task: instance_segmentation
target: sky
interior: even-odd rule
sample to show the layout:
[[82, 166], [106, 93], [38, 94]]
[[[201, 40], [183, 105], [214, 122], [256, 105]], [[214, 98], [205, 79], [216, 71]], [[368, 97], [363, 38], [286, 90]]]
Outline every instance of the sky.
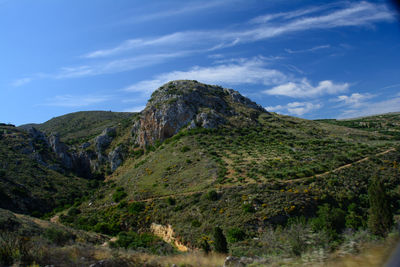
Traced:
[[234, 89], [271, 111], [309, 119], [330, 118], [343, 119], [383, 113], [400, 111], [400, 18], [391, 2], [384, 1], [236, 0], [170, 0], [166, 1], [112, 0], [0, 0], [0, 27], [1, 31], [0, 52], [0, 122], [16, 124], [39, 123], [67, 113], [89, 110], [102, 110], [138, 112], [144, 108], [152, 92], [170, 80], [187, 79]]

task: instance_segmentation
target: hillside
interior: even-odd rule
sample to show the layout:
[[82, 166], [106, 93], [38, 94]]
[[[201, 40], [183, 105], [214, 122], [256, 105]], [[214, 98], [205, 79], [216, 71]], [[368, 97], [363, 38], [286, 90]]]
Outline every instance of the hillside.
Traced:
[[400, 179], [395, 162], [399, 157], [397, 142], [392, 136], [295, 118], [267, 112], [246, 98], [234, 98], [234, 91], [189, 81], [178, 81], [166, 84], [156, 91], [133, 127], [132, 134], [135, 145], [134, 152], [143, 151], [127, 159], [107, 180], [107, 184], [78, 208], [82, 212], [75, 218], [63, 217], [62, 221], [72, 226], [87, 230], [103, 228], [104, 233], [116, 234], [122, 231], [149, 231], [152, 223], [171, 225], [179, 239], [190, 248], [198, 247], [202, 238], [210, 238], [214, 226], [218, 225], [226, 231], [240, 231], [242, 236], [230, 244], [232, 252], [239, 255], [249, 246], [263, 248], [250, 252], [258, 254], [265, 248], [266, 243], [249, 241], [254, 239], [261, 240], [270, 226], [283, 225], [302, 215], [310, 219], [317, 216], [317, 211], [326, 203], [329, 209], [339, 208], [345, 215], [350, 211], [358, 216], [357, 227], [366, 223], [368, 206], [367, 189], [370, 178], [377, 175], [387, 181], [395, 204], [399, 196], [395, 190]]
[[341, 120], [330, 119], [322, 120], [317, 120], [319, 121], [331, 124], [336, 125], [359, 129], [372, 132], [376, 132], [392, 136], [398, 140], [400, 139], [400, 113], [389, 113], [385, 114], [372, 116], [360, 118]]
[[[184, 248], [195, 250], [213, 242], [213, 232], [216, 226], [220, 227], [227, 238], [231, 255], [293, 258], [321, 251], [324, 261], [331, 252], [349, 244], [353, 238], [360, 238], [365, 242], [374, 238], [362, 230], [367, 227], [369, 204], [368, 188], [373, 179], [383, 180], [393, 208], [398, 213], [400, 201], [399, 187], [400, 175], [398, 163], [400, 159], [400, 147], [396, 134], [399, 118], [394, 114], [361, 119], [356, 123], [345, 126], [344, 121], [312, 121], [269, 112], [234, 90], [187, 80], [169, 82], [155, 91], [141, 113], [81, 112], [65, 115], [35, 126], [46, 134], [32, 129], [30, 125], [20, 128], [0, 126], [0, 150], [2, 161], [1, 184], [2, 208], [29, 213], [34, 210], [45, 211], [27, 203], [54, 208], [57, 215], [52, 218], [69, 227], [119, 237], [114, 246], [146, 249], [156, 254], [171, 253], [173, 249], [161, 245], [153, 235], [165, 231], [172, 234], [166, 240]], [[356, 129], [355, 125], [362, 125], [362, 120], [376, 130]], [[60, 136], [52, 134], [56, 130]]]
[[39, 130], [49, 135], [53, 133], [59, 133], [61, 141], [71, 144], [82, 143], [100, 134], [105, 128], [109, 127], [118, 126], [118, 124], [131, 124], [131, 119], [136, 113], [122, 112], [100, 111], [83, 111], [67, 114], [59, 117], [53, 118], [41, 124], [31, 124], [21, 125], [20, 127], [26, 129], [30, 127], [34, 127]]

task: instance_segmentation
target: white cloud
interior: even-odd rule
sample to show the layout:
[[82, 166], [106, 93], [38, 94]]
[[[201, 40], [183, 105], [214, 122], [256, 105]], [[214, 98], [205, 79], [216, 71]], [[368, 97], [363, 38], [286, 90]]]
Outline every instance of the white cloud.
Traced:
[[[92, 58], [108, 56], [142, 47], [155, 46], [163, 49], [167, 44], [172, 49], [182, 49], [182, 47], [197, 47], [208, 51], [212, 51], [245, 43], [248, 43], [271, 38], [286, 34], [310, 30], [355, 26], [369, 26], [381, 21], [394, 21], [395, 17], [393, 12], [384, 4], [375, 4], [363, 1], [362, 2], [347, 4], [340, 4], [340, 8], [331, 9], [332, 4], [293, 11], [284, 13], [268, 14], [264, 16], [255, 18], [246, 24], [240, 24], [244, 29], [227, 30], [225, 29], [200, 31], [193, 31], [177, 32], [167, 35], [148, 38], [138, 38], [127, 40], [112, 48], [89, 52], [85, 57]], [[314, 49], [322, 49], [327, 47], [320, 46]], [[324, 9], [329, 11], [321, 13]]]
[[321, 46], [316, 46], [308, 49], [298, 50], [285, 49], [286, 52], [292, 54], [300, 53], [313, 52], [318, 50], [330, 48], [330, 45], [319, 45]]
[[140, 112], [146, 107], [144, 106], [136, 106], [134, 107], [128, 108], [123, 110], [123, 112]]
[[88, 65], [79, 66], [73, 67], [66, 67], [62, 68], [60, 72], [54, 75], [49, 75], [52, 77], [57, 79], [82, 77], [113, 73], [122, 72], [161, 63], [169, 59], [174, 58], [181, 57], [192, 52], [188, 51], [183, 51], [175, 53], [153, 54], [147, 54], [139, 56], [126, 58]]
[[323, 106], [320, 104], [316, 104], [309, 102], [291, 102], [286, 105], [282, 105], [272, 106], [265, 107], [266, 110], [269, 111], [287, 114], [300, 116], [302, 115], [321, 108]]
[[303, 98], [312, 97], [316, 97], [327, 94], [334, 94], [343, 92], [347, 91], [349, 87], [349, 83], [341, 83], [337, 84], [329, 80], [320, 81], [317, 86], [312, 86], [309, 81], [305, 77], [299, 82], [290, 82], [276, 86], [270, 89], [263, 91], [264, 94], [273, 95], [278, 95], [290, 97]]
[[125, 91], [138, 92], [149, 94], [163, 84], [169, 81], [182, 79], [195, 80], [206, 83], [217, 84], [223, 83], [232, 84], [262, 84], [266, 85], [277, 84], [287, 81], [286, 75], [277, 70], [267, 68], [263, 59], [257, 58], [252, 59], [242, 59], [238, 62], [226, 64], [222, 64], [210, 67], [202, 67], [196, 66], [187, 71], [174, 71], [158, 75], [153, 80], [145, 80], [131, 85], [125, 89]]
[[344, 105], [348, 105], [352, 107], [352, 108], [356, 108], [361, 106], [364, 105], [365, 101], [374, 97], [374, 95], [368, 93], [364, 94], [358, 93], [354, 93], [348, 96], [346, 95], [341, 95], [337, 97], [338, 98], [334, 100], [337, 102], [340, 102], [344, 104]]
[[31, 82], [32, 80], [32, 78], [28, 77], [26, 78], [22, 78], [14, 81], [14, 83], [13, 81], [11, 85], [15, 87], [18, 87], [26, 84]]
[[172, 9], [157, 12], [150, 14], [146, 14], [142, 16], [136, 16], [132, 18], [126, 20], [121, 23], [130, 23], [143, 22], [152, 20], [163, 19], [163, 18], [196, 12], [203, 10], [217, 7], [225, 4], [232, 3], [232, 1], [220, 0], [215, 1], [209, 1], [211, 2], [200, 1], [197, 3], [190, 3], [183, 6], [183, 2], [179, 2], [179, 6]]
[[88, 106], [104, 102], [110, 100], [111, 96], [102, 96], [86, 95], [82, 96], [76, 95], [60, 95], [49, 99], [43, 105], [47, 106], [66, 107], [81, 107]]
[[367, 116], [387, 113], [392, 112], [399, 112], [400, 110], [400, 96], [387, 100], [380, 101], [374, 102], [365, 102], [361, 105], [356, 108], [355, 107], [351, 107], [348, 109], [342, 112], [339, 116], [340, 119], [349, 118], [353, 118]]

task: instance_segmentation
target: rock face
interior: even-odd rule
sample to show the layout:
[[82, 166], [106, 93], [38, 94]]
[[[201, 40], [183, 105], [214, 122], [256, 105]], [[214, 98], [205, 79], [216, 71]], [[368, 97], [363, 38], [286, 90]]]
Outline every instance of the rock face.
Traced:
[[110, 167], [112, 172], [114, 172], [123, 162], [123, 158], [122, 147], [120, 146], [119, 146], [113, 150], [113, 151], [109, 153], [108, 158], [108, 159], [110, 163]]
[[63, 166], [67, 168], [68, 169], [72, 169], [73, 167], [73, 161], [71, 155], [68, 151], [68, 148], [64, 143], [60, 142], [60, 138], [58, 134], [52, 134], [48, 139], [49, 144], [53, 151], [61, 161]]
[[161, 141], [174, 135], [182, 128], [187, 126], [190, 128], [200, 127], [209, 128], [216, 128], [227, 122], [226, 118], [237, 115], [234, 105], [241, 105], [259, 112], [266, 112], [265, 109], [231, 89], [225, 89], [221, 87], [202, 84], [195, 81], [182, 80], [180, 81], [172, 81], [162, 86], [152, 94], [152, 97], [143, 111], [139, 120], [132, 129], [135, 142], [142, 147], [153, 144], [158, 140]]

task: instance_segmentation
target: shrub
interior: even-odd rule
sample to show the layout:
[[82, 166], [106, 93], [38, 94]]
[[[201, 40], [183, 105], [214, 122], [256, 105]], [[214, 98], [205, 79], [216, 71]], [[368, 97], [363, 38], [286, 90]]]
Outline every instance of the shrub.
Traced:
[[118, 187], [112, 196], [112, 197], [115, 202], [119, 202], [120, 201], [127, 196], [127, 194], [122, 187]]
[[157, 241], [158, 241], [158, 238], [152, 234], [148, 233], [145, 233], [139, 234], [135, 232], [129, 231], [131, 232], [122, 232], [118, 234], [118, 240], [111, 244], [115, 247], [120, 247], [133, 249], [142, 248], [147, 248], [149, 247]]
[[192, 220], [191, 225], [194, 227], [200, 227], [202, 223], [199, 221], [195, 219], [196, 220]]
[[171, 197], [168, 197], [167, 200], [168, 204], [171, 205], [175, 205], [176, 203], [176, 199]]
[[347, 228], [357, 229], [363, 225], [363, 218], [357, 212], [357, 207], [355, 203], [353, 203], [348, 206], [348, 212], [345, 219], [345, 224]]
[[67, 214], [69, 216], [75, 216], [81, 213], [81, 212], [78, 208], [74, 207], [73, 207], [71, 208], [70, 208]]
[[254, 213], [255, 211], [255, 210], [252, 204], [248, 203], [244, 204], [242, 206], [243, 211], [247, 212], [248, 213]]
[[184, 146], [179, 150], [184, 153], [185, 152], [186, 152], [190, 151], [190, 147], [186, 146]]
[[313, 219], [312, 222], [313, 229], [318, 231], [323, 230], [327, 231], [332, 236], [330, 237], [335, 238], [340, 231], [345, 227], [345, 217], [346, 213], [339, 208], [333, 208], [327, 203], [319, 207], [317, 213], [318, 217]]
[[45, 231], [44, 235], [48, 240], [57, 245], [61, 246], [65, 244], [70, 240], [75, 240], [76, 236], [73, 234], [69, 232], [64, 231], [59, 229], [54, 228], [50, 228]]
[[215, 251], [220, 253], [224, 253], [224, 254], [228, 253], [228, 251], [227, 242], [222, 230], [220, 227], [215, 227], [213, 232], [214, 244]]
[[244, 231], [240, 229], [235, 227], [236, 228], [230, 228], [227, 232], [227, 240], [229, 243], [233, 243], [244, 240], [246, 236], [245, 232]]
[[130, 204], [129, 203], [128, 210], [129, 212], [133, 214], [138, 214], [144, 210], [145, 208], [145, 204], [141, 202], [134, 202]]
[[120, 232], [120, 228], [116, 223], [112, 224], [101, 222], [103, 223], [97, 223], [93, 228], [94, 231], [105, 234], [110, 235], [114, 235]]
[[393, 213], [390, 205], [390, 201], [389, 197], [386, 192], [384, 185], [383, 180], [375, 176], [372, 180], [370, 184], [368, 189], [368, 193], [370, 205], [368, 221], [368, 227], [372, 233], [377, 235], [384, 236], [388, 233], [393, 224]]
[[208, 192], [206, 196], [206, 198], [212, 201], [214, 201], [218, 200], [219, 196], [217, 192], [214, 190], [212, 190]]

